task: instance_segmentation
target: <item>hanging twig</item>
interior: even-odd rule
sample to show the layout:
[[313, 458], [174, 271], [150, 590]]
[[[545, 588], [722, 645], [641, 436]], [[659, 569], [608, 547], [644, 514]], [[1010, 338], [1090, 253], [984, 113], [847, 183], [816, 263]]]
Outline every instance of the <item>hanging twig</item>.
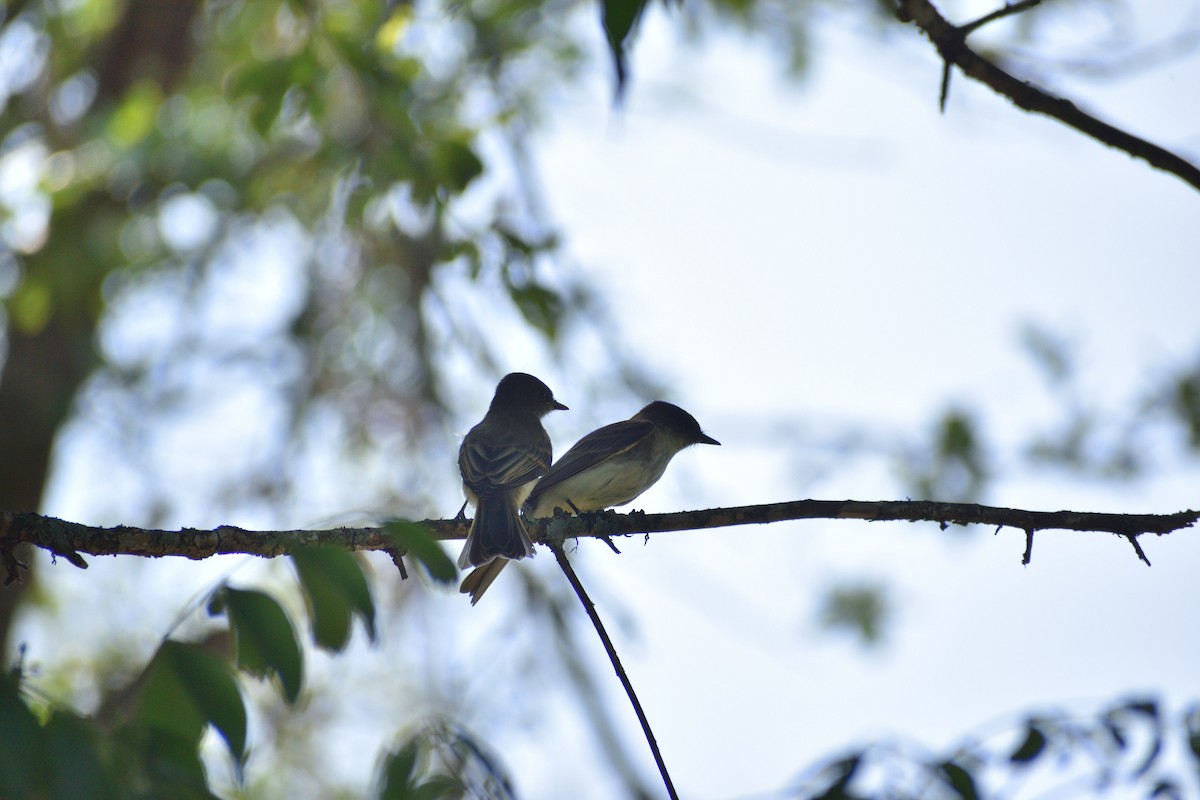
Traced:
[[549, 545], [559, 565], [568, 579], [602, 642], [614, 669], [626, 692], [637, 716], [660, 773], [669, 796], [673, 800], [679, 800], [654, 734], [630, 680], [620, 661], [618, 654], [591, 600], [570, 563], [560, 543], [554, 542]]

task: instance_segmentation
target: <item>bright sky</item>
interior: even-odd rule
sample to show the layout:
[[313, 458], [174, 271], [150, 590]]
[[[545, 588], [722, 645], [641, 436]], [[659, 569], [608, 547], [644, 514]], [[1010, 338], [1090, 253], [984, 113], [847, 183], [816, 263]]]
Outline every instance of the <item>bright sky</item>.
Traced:
[[[936, 111], [940, 68], [928, 43], [910, 36], [883, 43], [834, 16], [814, 36], [813, 72], [800, 84], [788, 83], [760, 45], [728, 34], [688, 48], [656, 4], [635, 52], [633, 83], [623, 112], [611, 108], [609, 74], [602, 67], [554, 107], [533, 151], [570, 257], [605, 291], [626, 344], [657, 370], [722, 447], [686, 451], [636, 507], [657, 511], [813, 498], [900, 499], [894, 475], [871, 464], [812, 477], [775, 422], [800, 426], [819, 440], [851, 424], [881, 431], [911, 431], [953, 401], [980, 410], [1002, 450], [1018, 432], [1052, 425], [1051, 405], [1017, 339], [1023, 322], [1036, 322], [1076, 343], [1085, 385], [1100, 410], [1118, 408], [1152, 376], [1197, 355], [1200, 281], [1200, 196], [1181, 182], [1051, 122], [1024, 114], [985, 90], [956, 77], [946, 114]], [[703, 799], [748, 798], [778, 790], [815, 761], [873, 737], [897, 735], [944, 749], [987, 722], [1030, 708], [1065, 707], [1087, 714], [1134, 692], [1153, 691], [1176, 713], [1195, 699], [1198, 538], [1189, 533], [1143, 542], [1154, 568], [1139, 564], [1127, 543], [1102, 534], [1042, 534], [1029, 567], [1020, 566], [1023, 538], [1013, 531], [939, 532], [935, 526], [802, 522], [625, 541], [620, 558], [594, 542], [584, 542], [575, 557], [639, 692], [682, 797]], [[455, 592], [427, 599], [421, 648], [396, 635], [348, 660], [314, 659], [313, 677], [342, 687], [398, 684], [397, 697], [313, 712], [365, 716], [389, 702], [410, 718], [426, 710], [400, 689], [432, 685], [460, 702], [467, 725], [500, 748], [522, 798], [611, 798], [603, 763], [558, 695], [511, 698], [503, 678], [531, 658], [511, 617], [520, 583], [506, 575], [473, 610]], [[1200, 60], [1194, 57], [1122, 84], [1058, 83], [1086, 108], [1200, 160]], [[1165, 454], [1161, 472], [1131, 486], [1083, 486], [1048, 475], [1002, 475], [987, 500], [1021, 508], [1169, 512], [1197, 506], [1197, 472]], [[881, 582], [895, 604], [885, 646], [873, 651], [815, 629], [821, 590], [845, 580]], [[98, 562], [85, 576], [55, 568], [63, 608], [105, 585], [168, 593], [180, 570], [198, 587], [229, 565]], [[547, 420], [559, 452], [590, 429], [613, 420], [574, 400], [548, 367], [509, 364], [543, 374], [573, 411]], [[591, 662], [624, 721], [625, 744], [655, 786], [653, 763], [598, 642], [585, 631]], [[382, 734], [378, 728], [334, 739], [347, 775], [368, 772]], [[125, 609], [151, 649], [179, 608]], [[1167, 31], [1187, 20], [1162, 2], [1147, 17]], [[528, 566], [553, 577], [556, 565], [544, 555]], [[31, 653], [51, 646], [30, 629]], [[64, 505], [48, 511], [80, 518]]]
[[[803, 486], [759, 422], [770, 415], [819, 429], [850, 421], [887, 429], [926, 424], [934, 411], [957, 399], [983, 411], [998, 436], [1050, 423], [1040, 381], [1017, 342], [1022, 322], [1037, 322], [1077, 343], [1086, 386], [1100, 408], [1117, 408], [1150, 377], [1195, 357], [1200, 340], [1195, 301], [1200, 294], [1200, 199], [1193, 188], [1045, 119], [1033, 118], [957, 75], [946, 114], [937, 113], [939, 67], [927, 42], [910, 37], [885, 45], [834, 20], [815, 37], [814, 74], [800, 86], [789, 85], [760, 47], [729, 36], [700, 48], [678, 47], [672, 25], [655, 13], [636, 50], [634, 84], [623, 114], [605, 105], [605, 84], [563, 108], [539, 153], [550, 201], [574, 254], [607, 290], [629, 345], [675, 382], [677, 397], [724, 446], [681, 454], [661, 484], [633, 505], [657, 511], [802, 498], [897, 499], [890, 475], [851, 471]], [[1138, 563], [1129, 544], [1106, 535], [1042, 534], [1030, 567], [1021, 567], [1022, 536], [977, 529], [966, 537], [927, 526], [804, 522], [760, 528], [659, 536], [646, 547], [627, 543], [620, 559], [586, 543], [586, 573], [609, 616], [632, 615], [637, 635], [617, 636], [682, 797], [740, 798], [782, 787], [804, 766], [866, 737], [900, 735], [943, 748], [995, 718], [1041, 706], [1091, 712], [1132, 692], [1160, 693], [1176, 711], [1194, 699], [1200, 648], [1192, 632], [1200, 595], [1194, 572], [1200, 541], [1188, 534], [1145, 543], [1153, 568]], [[1079, 105], [1200, 159], [1200, 107], [1182, 97], [1200, 78], [1196, 57], [1125, 84], [1067, 83]], [[999, 481], [988, 501], [1025, 508], [1168, 512], [1197, 506], [1196, 473], [1165, 462], [1162, 473], [1129, 487], [1084, 487], [1043, 475]], [[874, 653], [813, 631], [817, 593], [840, 579], [883, 581], [897, 607], [888, 645]], [[550, 421], [572, 437], [603, 421], [563, 415]], [[545, 784], [530, 796], [554, 796]]]

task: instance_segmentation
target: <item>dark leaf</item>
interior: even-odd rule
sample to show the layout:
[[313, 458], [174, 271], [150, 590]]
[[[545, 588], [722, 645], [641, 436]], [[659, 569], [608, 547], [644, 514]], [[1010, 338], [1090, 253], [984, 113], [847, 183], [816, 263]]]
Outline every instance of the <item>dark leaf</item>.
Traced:
[[859, 636], [864, 644], [878, 644], [883, 636], [888, 614], [888, 603], [885, 588], [876, 586], [844, 586], [831, 589], [824, 599], [820, 622], [827, 629], [849, 631]]
[[1184, 721], [1183, 725], [1188, 739], [1188, 747], [1193, 757], [1197, 763], [1197, 767], [1200, 767], [1200, 704], [1188, 710], [1184, 716]]
[[1178, 785], [1169, 780], [1160, 780], [1155, 785], [1148, 795], [1148, 797], [1155, 798], [1162, 798], [1165, 800], [1182, 800], [1183, 795]]
[[814, 800], [847, 800], [852, 796], [848, 794], [848, 786], [856, 774], [862, 762], [862, 754], [856, 754], [832, 764], [830, 769], [838, 775], [825, 791], [815, 797]]
[[938, 767], [950, 788], [963, 800], [978, 800], [979, 796], [973, 775], [960, 765], [952, 761], [948, 761], [943, 763]]
[[413, 793], [414, 800], [450, 800], [463, 797], [465, 793], [463, 782], [452, 776], [446, 775], [434, 775], [416, 787]]
[[435, 143], [432, 152], [432, 160], [440, 183], [455, 193], [461, 193], [474, 178], [478, 177], [483, 171], [483, 164], [472, 148], [465, 142], [454, 140], [443, 140]]
[[1010, 756], [1010, 762], [1024, 764], [1031, 762], [1041, 754], [1046, 744], [1046, 737], [1038, 727], [1031, 723], [1028, 728], [1026, 737], [1023, 741]]
[[294, 552], [291, 557], [303, 589], [311, 616], [314, 640], [321, 648], [336, 652], [342, 650], [349, 640], [351, 624], [354, 616], [360, 617], [371, 641], [376, 640], [375, 611], [368, 581], [359, 562], [351, 553], [334, 548], [311, 548]]
[[509, 290], [511, 298], [526, 321], [546, 335], [549, 340], [556, 339], [563, 312], [563, 303], [558, 294], [533, 281], [519, 285], [511, 284]]
[[287, 702], [295, 704], [301, 690], [303, 675], [303, 659], [293, 626], [285, 611], [274, 599], [262, 592], [225, 587], [218, 592], [221, 602], [210, 607], [223, 605], [235, 635], [238, 668], [258, 677], [277, 676]]
[[646, 0], [602, 0], [601, 9], [602, 22], [617, 78], [617, 92], [619, 97], [625, 85], [627, 73], [626, 56], [626, 47], [630, 38], [634, 33], [647, 4]]
[[1109, 734], [1114, 743], [1119, 750], [1124, 750], [1127, 746], [1127, 739], [1123, 727], [1116, 722], [1111, 715], [1104, 718], [1102, 722], [1104, 728]]
[[380, 800], [401, 800], [411, 797], [412, 789], [416, 779], [418, 755], [416, 740], [411, 738], [397, 751], [388, 757], [383, 766], [380, 796]]
[[239, 765], [245, 758], [247, 717], [242, 699], [231, 669], [223, 661], [194, 645], [168, 640], [163, 643], [148, 666], [136, 721], [145, 728], [156, 729], [167, 737], [189, 746], [193, 751], [198, 748], [204, 728], [211, 723], [223, 739]]
[[19, 695], [17, 677], [6, 675], [0, 678], [0, 798], [45, 796], [53, 772], [46, 740], [42, 729], [33, 713]]
[[1123, 706], [1118, 707], [1117, 711], [1125, 710], [1134, 714], [1147, 716], [1153, 721], [1157, 723], [1159, 716], [1159, 710], [1157, 702], [1153, 700], [1139, 700], [1129, 702]]
[[85, 720], [69, 712], [57, 711], [50, 718], [43, 729], [55, 766], [52, 796], [63, 800], [96, 800], [115, 796], [115, 790], [104, 770], [103, 763], [97, 747], [97, 733]]
[[426, 777], [428, 759], [422, 752], [421, 738], [414, 736], [404, 743], [400, 749], [388, 757], [383, 765], [380, 780], [379, 800], [446, 800], [463, 797], [464, 793], [461, 781], [449, 775], [437, 774]]

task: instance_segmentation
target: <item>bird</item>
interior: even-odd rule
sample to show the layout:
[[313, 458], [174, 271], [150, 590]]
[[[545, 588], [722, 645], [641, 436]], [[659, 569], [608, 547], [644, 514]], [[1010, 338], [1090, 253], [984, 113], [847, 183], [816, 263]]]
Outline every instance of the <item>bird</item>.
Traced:
[[532, 375], [516, 372], [504, 376], [498, 384], [487, 413], [465, 436], [459, 451], [458, 462], [467, 501], [476, 508], [458, 564], [460, 568], [484, 565], [496, 560], [518, 559], [533, 555], [532, 543], [520, 518], [520, 509], [538, 479], [549, 470], [552, 459], [552, 444], [540, 420], [552, 410], [567, 410], [567, 406], [557, 401], [547, 385]]
[[[628, 419], [604, 426], [583, 437], [562, 456], [537, 483], [525, 504], [526, 513], [532, 517], [552, 516], [557, 508], [571, 514], [594, 511], [630, 503], [659, 480], [674, 455], [693, 444], [720, 445], [718, 441], [704, 433], [695, 418], [679, 406], [663, 401], [653, 401]], [[463, 582], [461, 591], [471, 594], [473, 606], [503, 569], [508, 561], [496, 559], [472, 572]]]
[[557, 461], [535, 486], [526, 505], [532, 517], [552, 516], [556, 508], [575, 513], [598, 510], [630, 503], [659, 480], [673, 457], [682, 450], [694, 444], [720, 445], [718, 441], [704, 433], [695, 418], [679, 406], [663, 401], [653, 401], [629, 419], [604, 426], [583, 437]]

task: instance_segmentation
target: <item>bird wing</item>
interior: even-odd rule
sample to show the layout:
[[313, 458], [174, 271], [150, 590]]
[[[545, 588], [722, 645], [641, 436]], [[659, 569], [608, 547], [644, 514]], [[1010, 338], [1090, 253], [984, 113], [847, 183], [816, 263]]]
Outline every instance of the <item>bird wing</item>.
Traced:
[[552, 453], [549, 438], [543, 434], [536, 442], [530, 443], [519, 437], [504, 435], [494, 437], [472, 436], [473, 431], [464, 439], [459, 455], [459, 464], [464, 483], [476, 493], [489, 493], [502, 491], [523, 485], [544, 474], [549, 468]]
[[626, 452], [646, 439], [654, 431], [654, 422], [631, 419], [610, 424], [596, 430], [582, 438], [555, 462], [534, 488], [535, 497], [574, 476], [622, 453]]

